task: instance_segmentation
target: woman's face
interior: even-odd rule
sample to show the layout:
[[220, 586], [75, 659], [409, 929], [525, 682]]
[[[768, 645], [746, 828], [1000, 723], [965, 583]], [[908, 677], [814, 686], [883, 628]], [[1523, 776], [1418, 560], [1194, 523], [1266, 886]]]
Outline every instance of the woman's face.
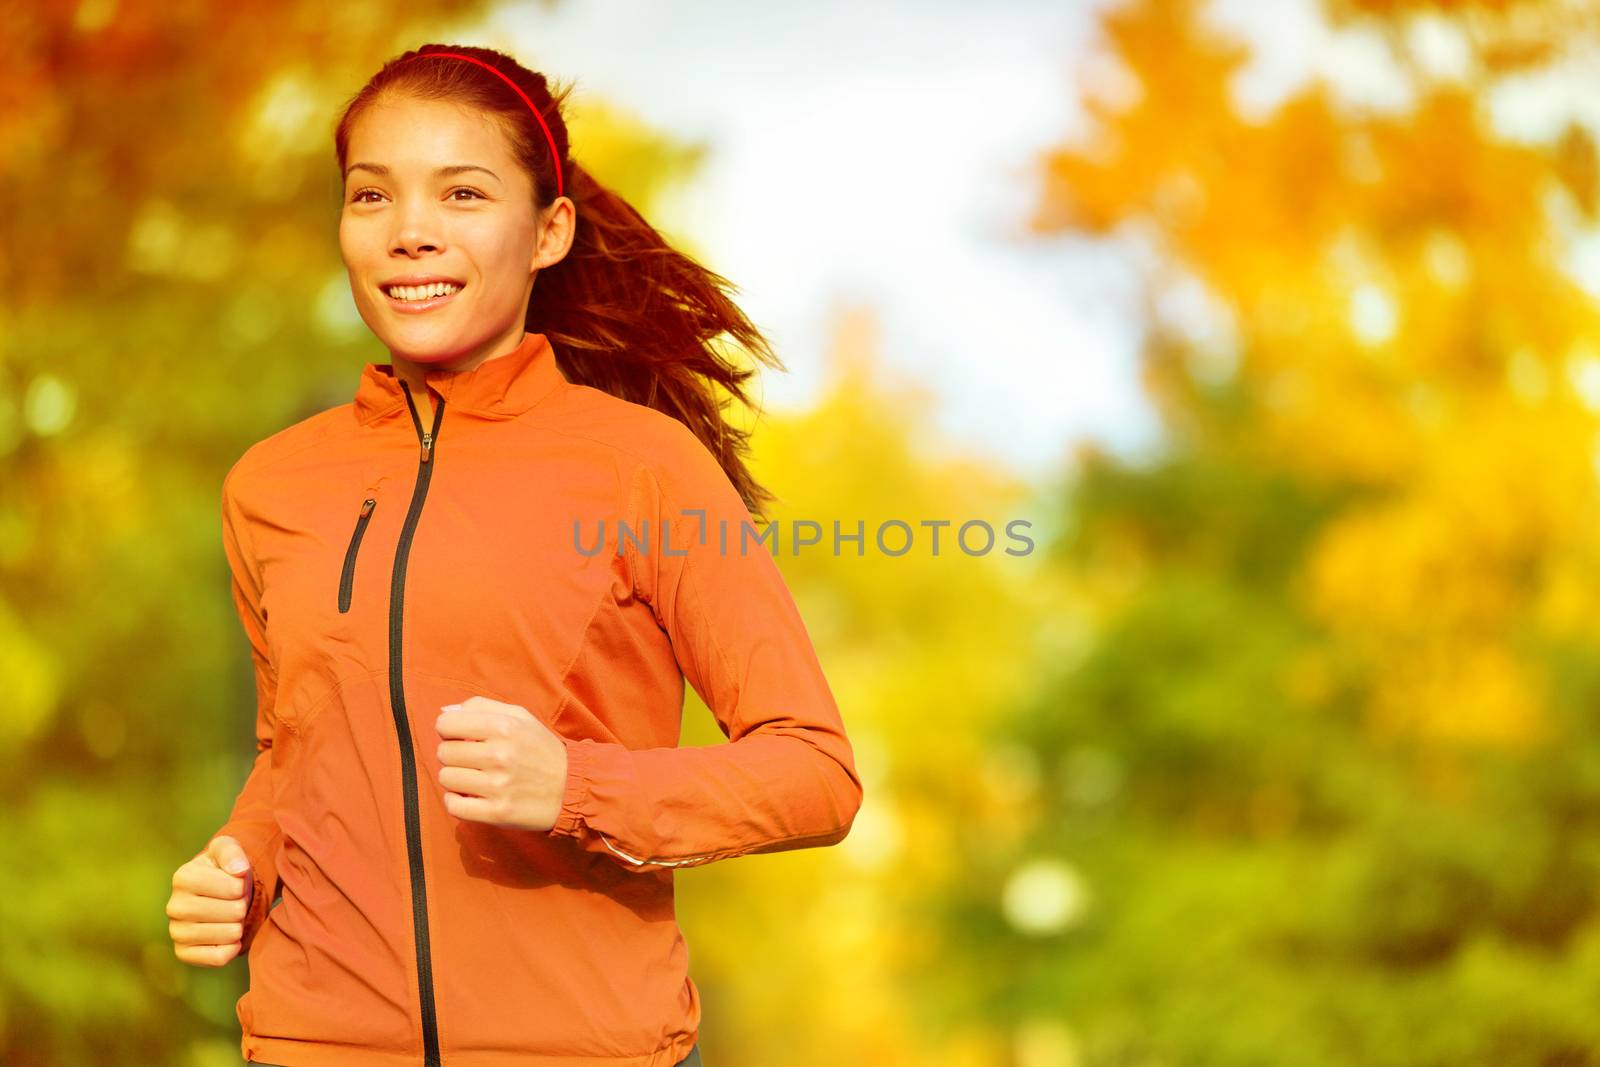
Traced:
[[[393, 95], [370, 106], [351, 130], [339, 231], [340, 248], [361, 318], [396, 357], [427, 364], [471, 364], [520, 336], [535, 271], [560, 259], [571, 242], [536, 218], [531, 180], [516, 162], [495, 120], [450, 103]], [[414, 276], [438, 276], [460, 286], [453, 295], [414, 301], [422, 293], [392, 293], [391, 284]], [[565, 223], [565, 213], [546, 212]]]

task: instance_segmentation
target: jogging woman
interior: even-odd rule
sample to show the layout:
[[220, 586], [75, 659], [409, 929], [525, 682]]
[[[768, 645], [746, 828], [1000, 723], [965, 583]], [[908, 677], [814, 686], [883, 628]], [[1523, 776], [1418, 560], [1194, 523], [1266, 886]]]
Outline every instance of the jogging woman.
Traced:
[[[250, 987], [237, 1004], [245, 1060], [294, 1067], [659, 1067], [697, 1063], [701, 1003], [673, 906], [674, 871], [747, 854], [829, 845], [845, 838], [863, 795], [841, 718], [801, 618], [753, 517], [770, 497], [746, 469], [747, 436], [724, 420], [718, 390], [744, 403], [745, 370], [717, 352], [724, 334], [768, 366], [781, 366], [715, 275], [680, 253], [571, 157], [560, 92], [504, 54], [483, 48], [429, 45], [388, 62], [346, 106], [334, 138], [344, 188], [338, 239], [358, 310], [392, 359], [365, 366], [351, 398], [251, 445], [226, 474], [221, 491], [223, 544], [255, 669], [257, 758], [226, 824], [175, 876], [167, 912], [178, 959], [209, 967], [247, 955]], [[678, 748], [685, 678], [707, 702], [729, 743]]]

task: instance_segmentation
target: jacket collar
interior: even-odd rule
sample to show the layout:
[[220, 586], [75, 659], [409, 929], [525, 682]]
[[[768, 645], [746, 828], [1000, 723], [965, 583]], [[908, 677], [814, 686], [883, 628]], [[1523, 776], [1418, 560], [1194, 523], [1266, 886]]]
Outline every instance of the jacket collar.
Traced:
[[[512, 418], [530, 409], [567, 380], [557, 363], [552, 345], [544, 334], [528, 332], [514, 350], [484, 361], [466, 372], [425, 367], [424, 376], [427, 385], [444, 398], [446, 409], [469, 411], [494, 419]], [[401, 381], [394, 376], [393, 363], [368, 363], [363, 369], [354, 398], [356, 418], [362, 425], [407, 405]]]

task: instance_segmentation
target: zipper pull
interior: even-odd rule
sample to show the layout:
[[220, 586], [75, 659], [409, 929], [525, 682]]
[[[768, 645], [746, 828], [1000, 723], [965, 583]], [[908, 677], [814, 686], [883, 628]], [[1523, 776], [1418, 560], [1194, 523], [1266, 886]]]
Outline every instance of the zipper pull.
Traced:
[[421, 462], [426, 463], [431, 460], [432, 432], [424, 432], [422, 436], [422, 443]]

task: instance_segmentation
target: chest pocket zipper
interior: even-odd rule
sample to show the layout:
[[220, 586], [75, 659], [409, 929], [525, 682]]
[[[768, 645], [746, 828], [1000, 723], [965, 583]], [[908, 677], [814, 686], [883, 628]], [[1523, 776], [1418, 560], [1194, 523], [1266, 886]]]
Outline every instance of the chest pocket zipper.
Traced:
[[360, 545], [376, 502], [373, 496], [364, 500], [350, 539], [345, 556], [338, 593], [338, 609], [341, 614], [349, 611], [352, 595], [355, 565]]

